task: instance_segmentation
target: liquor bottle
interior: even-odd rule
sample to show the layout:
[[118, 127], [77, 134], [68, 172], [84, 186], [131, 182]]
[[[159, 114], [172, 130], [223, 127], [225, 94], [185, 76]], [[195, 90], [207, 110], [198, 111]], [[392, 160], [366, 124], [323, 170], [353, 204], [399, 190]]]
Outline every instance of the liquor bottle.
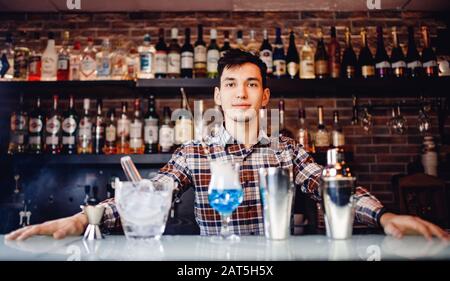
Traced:
[[130, 121], [128, 115], [128, 106], [126, 102], [122, 102], [122, 108], [120, 116], [117, 121], [117, 135], [116, 146], [117, 154], [129, 154], [130, 129]]
[[181, 77], [186, 78], [191, 78], [193, 77], [194, 57], [194, 49], [191, 43], [190, 38], [191, 32], [190, 28], [186, 28], [185, 31], [185, 40], [183, 45], [181, 49]]
[[38, 32], [34, 32], [33, 38], [36, 42], [35, 46], [31, 51], [29, 59], [28, 68], [28, 81], [40, 81], [41, 79], [42, 65], [42, 44], [40, 38], [40, 33]]
[[238, 30], [237, 32], [237, 36], [235, 48], [239, 49], [243, 51], [247, 50], [246, 49], [245, 45], [244, 44], [243, 36], [243, 32], [242, 30]]
[[29, 60], [30, 51], [28, 47], [26, 47], [27, 34], [23, 31], [22, 30], [19, 34], [19, 43], [15, 46], [14, 51], [14, 60], [13, 64], [14, 68], [14, 79], [19, 80], [26, 80], [27, 78], [27, 72]]
[[393, 43], [394, 45], [391, 54], [392, 71], [395, 77], [404, 77], [406, 74], [406, 66], [405, 57], [402, 48], [401, 48], [399, 43], [397, 31], [395, 27], [392, 28], [393, 39]]
[[62, 153], [67, 154], [76, 154], [77, 150], [76, 141], [76, 137], [78, 132], [77, 129], [78, 129], [79, 117], [74, 107], [74, 97], [71, 95], [69, 99], [69, 106], [68, 110], [64, 113], [63, 117], [62, 128]]
[[57, 79], [58, 81], [65, 80], [69, 80], [70, 68], [70, 60], [69, 39], [69, 33], [70, 32], [66, 31], [63, 34], [63, 42], [61, 47], [58, 53], [57, 68]]
[[227, 30], [225, 31], [224, 32], [224, 44], [220, 50], [220, 57], [224, 57], [222, 56], [226, 53], [225, 52], [231, 49], [229, 35], [229, 31]]
[[96, 62], [97, 50], [93, 44], [93, 39], [89, 37], [87, 43], [88, 41], [88, 43], [87, 47], [83, 50], [80, 68], [80, 80], [95, 80], [97, 76], [97, 60]]
[[83, 112], [80, 119], [78, 131], [77, 154], [92, 154], [92, 147], [93, 149], [92, 140], [92, 119], [89, 112], [90, 106], [90, 99], [86, 98], [83, 101]]
[[260, 48], [260, 52], [259, 55], [261, 60], [266, 64], [267, 68], [267, 76], [271, 76], [273, 72], [273, 49], [268, 39], [268, 34], [266, 29], [264, 29], [263, 34], [263, 42]]
[[62, 125], [61, 116], [58, 110], [58, 96], [54, 94], [53, 99], [53, 106], [51, 112], [47, 116], [45, 126], [46, 135], [45, 142], [45, 149], [47, 153], [52, 154], [59, 154], [61, 151], [61, 139]]
[[259, 53], [259, 45], [255, 39], [255, 32], [254, 30], [250, 30], [250, 37], [249, 42], [246, 47], [246, 50], [251, 53], [255, 55], [258, 55]]
[[217, 37], [217, 33], [216, 29], [211, 29], [210, 32], [210, 39], [211, 39], [209, 47], [208, 45], [207, 56], [207, 74], [208, 78], [216, 78], [218, 75], [218, 61], [220, 57], [219, 49], [216, 41]]
[[159, 117], [156, 112], [155, 103], [155, 96], [151, 94], [148, 99], [148, 110], [144, 117], [144, 123], [145, 121], [144, 130], [145, 154], [152, 154], [158, 152], [158, 144], [159, 122]]
[[313, 48], [309, 40], [309, 35], [308, 31], [305, 30], [304, 35], [304, 44], [301, 49], [300, 54], [300, 78], [303, 79], [314, 79], [315, 77], [315, 72], [314, 55]]
[[145, 34], [143, 42], [143, 45], [142, 45], [138, 47], [139, 57], [139, 62], [140, 60], [139, 67], [138, 78], [141, 79], [151, 79], [155, 77], [154, 72], [154, 65], [155, 53], [156, 51], [154, 47], [151, 43], [151, 38], [149, 34]]
[[325, 151], [329, 148], [330, 144], [330, 138], [329, 133], [324, 124], [323, 111], [323, 106], [318, 106], [318, 124], [317, 129], [315, 133], [315, 139], [314, 143], [316, 151]]
[[306, 117], [305, 110], [303, 109], [299, 109], [299, 117], [300, 125], [297, 134], [297, 139], [300, 145], [302, 145], [303, 149], [308, 152], [310, 152], [309, 132], [309, 131], [306, 124]]
[[407, 68], [407, 73], [408, 77], [419, 77], [423, 75], [423, 71], [421, 59], [420, 55], [417, 49], [416, 44], [414, 37], [414, 30], [412, 26], [408, 26], [408, 46], [406, 58]]
[[110, 41], [108, 38], [104, 38], [102, 44], [101, 51], [96, 54], [95, 59], [96, 57], [97, 79], [100, 80], [109, 80], [111, 77], [111, 70], [112, 66], [111, 57], [111, 46]]
[[160, 152], [165, 153], [167, 153], [172, 152], [174, 145], [174, 129], [171, 120], [171, 115], [170, 108], [168, 107], [164, 107], [163, 110], [163, 120], [160, 128], [159, 129], [159, 142]]
[[273, 54], [273, 74], [276, 78], [280, 78], [285, 76], [286, 74], [286, 59], [285, 55], [284, 48], [281, 36], [281, 28], [277, 27], [276, 30], [276, 35], [275, 46]]
[[279, 135], [282, 136], [292, 138], [294, 138], [293, 134], [290, 130], [285, 127], [285, 104], [283, 99], [282, 98], [279, 102], [279, 126], [280, 130]]
[[178, 29], [176, 28], [172, 28], [171, 33], [171, 42], [169, 47], [168, 60], [167, 72], [169, 78], [176, 78], [180, 77], [181, 65], [181, 49], [178, 43]]
[[76, 81], [80, 80], [81, 65], [82, 57], [80, 49], [81, 51], [81, 45], [79, 41], [75, 41], [74, 46], [70, 54], [69, 67], [69, 80], [74, 81]]
[[130, 126], [130, 153], [135, 154], [143, 154], [144, 152], [143, 129], [143, 122], [141, 112], [141, 106], [140, 99], [136, 98], [134, 102], [134, 115], [131, 121]]
[[139, 68], [140, 60], [138, 51], [134, 43], [130, 43], [130, 45], [127, 56], [126, 61], [126, 65], [127, 71], [125, 80], [135, 80], [137, 77], [139, 70]]
[[188, 105], [188, 101], [185, 93], [182, 88], [181, 107], [181, 113], [178, 117], [175, 123], [175, 127], [174, 132], [175, 133], [174, 140], [175, 145], [180, 145], [185, 142], [193, 140], [193, 125], [192, 114], [190, 110]]
[[389, 58], [385, 49], [383, 35], [383, 31], [381, 26], [377, 26], [377, 46], [375, 58], [376, 75], [380, 78], [385, 78], [390, 76], [391, 74], [391, 64]]
[[347, 26], [345, 33], [345, 37], [346, 47], [344, 51], [342, 60], [341, 69], [341, 73], [342, 77], [348, 78], [350, 79], [356, 77], [356, 72], [358, 61], [357, 63], [357, 58], [352, 45], [350, 29]]
[[446, 30], [438, 30], [436, 46], [436, 53], [438, 68], [439, 76], [450, 76], [450, 56], [448, 44], [446, 40], [447, 40], [448, 36], [448, 31]]
[[105, 144], [103, 150], [104, 154], [109, 155], [118, 153], [117, 152], [116, 144], [117, 136], [117, 130], [115, 114], [115, 110], [116, 109], [112, 108], [108, 111], [107, 116], [105, 131]]
[[164, 32], [164, 28], [160, 28], [158, 37], [159, 37], [158, 41], [155, 47], [155, 77], [158, 78], [163, 78], [167, 76], [168, 51], [168, 48], [165, 42]]
[[103, 104], [101, 99], [97, 99], [96, 106], [97, 109], [95, 119], [93, 123], [93, 127], [92, 131], [93, 137], [93, 153], [96, 154], [103, 154], [103, 149], [105, 145], [105, 136], [104, 138], [105, 130], [105, 124], [102, 109]]
[[330, 77], [329, 76], [330, 71], [329, 68], [329, 59], [328, 54], [326, 50], [322, 32], [320, 29], [319, 34], [319, 40], [315, 54], [314, 61], [315, 59], [315, 77], [321, 79]]
[[438, 72], [439, 72], [436, 55], [431, 47], [429, 34], [428, 29], [425, 25], [421, 29], [422, 34], [424, 43], [424, 46], [422, 52], [422, 62], [424, 74], [429, 77], [434, 77], [438, 76]]
[[333, 114], [333, 128], [331, 134], [331, 138], [333, 147], [340, 148], [342, 148], [345, 144], [345, 139], [344, 135], [343, 130], [339, 121], [339, 116], [338, 111], [334, 111]]
[[361, 74], [361, 76], [365, 78], [374, 77], [375, 75], [375, 71], [374, 60], [371, 52], [368, 46], [367, 37], [367, 33], [364, 27], [361, 31], [362, 48], [360, 49], [358, 61], [359, 70]]
[[14, 76], [14, 56], [15, 58], [11, 32], [10, 33], [6, 33], [5, 47], [0, 54], [1, 55], [0, 62], [0, 80], [3, 79], [8, 80], [12, 80]]
[[194, 54], [194, 76], [197, 78], [206, 77], [207, 57], [206, 43], [203, 40], [203, 27], [200, 23], [198, 26], [198, 30], [197, 39], [195, 43]]
[[39, 97], [36, 99], [36, 103], [35, 107], [29, 116], [29, 120], [28, 133], [29, 137], [28, 144], [28, 152], [34, 154], [39, 154], [43, 153], [44, 133], [44, 124], [45, 118], [44, 114], [41, 109], [41, 101]]
[[194, 125], [193, 123], [194, 129], [194, 140], [199, 141], [203, 141], [204, 131], [206, 127], [206, 125], [203, 118], [204, 108], [204, 104], [203, 100], [195, 100], [194, 103]]
[[294, 79], [298, 77], [299, 67], [299, 56], [295, 42], [295, 36], [293, 31], [290, 32], [288, 51], [287, 49], [287, 53], [286, 59], [287, 67], [287, 72], [290, 78]]
[[128, 55], [125, 42], [121, 39], [119, 39], [117, 43], [117, 47], [111, 54], [111, 79], [116, 80], [123, 80], [127, 79], [128, 74], [128, 70], [127, 59]]
[[329, 66], [330, 77], [333, 78], [339, 78], [340, 76], [341, 64], [341, 51], [340, 46], [336, 38], [336, 29], [333, 25], [333, 27], [331, 27], [331, 40], [329, 44], [328, 44]]
[[54, 34], [51, 32], [49, 32], [48, 35], [47, 47], [46, 48], [42, 55], [42, 67], [41, 80], [44, 81], [56, 81], [57, 79], [57, 70], [58, 54], [56, 51], [55, 45]]
[[26, 139], [28, 134], [28, 115], [25, 109], [23, 96], [21, 93], [18, 108], [11, 114], [10, 123], [10, 140], [8, 150], [8, 154], [16, 154], [25, 152]]

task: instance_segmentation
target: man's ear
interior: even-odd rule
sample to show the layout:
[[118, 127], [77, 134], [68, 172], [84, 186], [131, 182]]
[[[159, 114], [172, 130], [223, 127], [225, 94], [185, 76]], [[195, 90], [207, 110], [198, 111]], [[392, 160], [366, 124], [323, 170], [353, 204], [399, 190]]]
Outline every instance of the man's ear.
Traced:
[[270, 90], [269, 88], [265, 88], [263, 91], [262, 102], [262, 106], [266, 107], [269, 102], [270, 98]]
[[221, 102], [220, 91], [219, 87], [215, 87], [214, 90], [214, 98], [215, 104], [220, 106], [222, 105]]

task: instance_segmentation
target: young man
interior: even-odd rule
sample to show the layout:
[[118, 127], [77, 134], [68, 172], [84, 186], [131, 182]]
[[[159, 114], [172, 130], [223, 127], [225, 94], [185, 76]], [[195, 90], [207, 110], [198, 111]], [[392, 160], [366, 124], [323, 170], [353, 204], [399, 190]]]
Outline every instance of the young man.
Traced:
[[[319, 179], [322, 169], [295, 140], [285, 137], [272, 137], [258, 136], [259, 128], [257, 111], [269, 103], [270, 91], [266, 84], [266, 66], [259, 58], [249, 53], [238, 50], [230, 50], [220, 59], [218, 68], [221, 86], [214, 88], [214, 101], [223, 108], [225, 124], [213, 137], [206, 137], [204, 144], [195, 141], [182, 145], [173, 155], [171, 159], [152, 180], [159, 181], [173, 179], [180, 191], [191, 186], [195, 187], [195, 215], [202, 235], [218, 235], [220, 231], [220, 215], [209, 206], [207, 193], [209, 181], [211, 176], [207, 154], [213, 159], [233, 160], [242, 166], [241, 177], [244, 193], [244, 200], [233, 214], [231, 221], [231, 232], [241, 235], [264, 235], [263, 220], [260, 198], [258, 191], [258, 167], [292, 167], [294, 174], [294, 179], [300, 190], [319, 200]], [[356, 220], [371, 226], [384, 228], [385, 233], [399, 238], [406, 234], [420, 234], [429, 239], [434, 236], [447, 240], [449, 235], [436, 225], [416, 217], [397, 215], [386, 212], [382, 204], [364, 188], [358, 187], [356, 191]], [[9, 234], [6, 238], [21, 240], [36, 234], [52, 235], [57, 239], [70, 235], [81, 235], [87, 224], [87, 217], [81, 213], [70, 217], [23, 228]], [[103, 226], [109, 228], [121, 228], [119, 216], [113, 200], [106, 200], [107, 206], [103, 220]]]

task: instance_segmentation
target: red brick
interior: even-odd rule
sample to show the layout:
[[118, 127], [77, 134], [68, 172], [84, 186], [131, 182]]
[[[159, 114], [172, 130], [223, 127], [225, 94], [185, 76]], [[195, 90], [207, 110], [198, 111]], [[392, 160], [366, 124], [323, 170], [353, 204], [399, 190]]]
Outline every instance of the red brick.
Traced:
[[356, 153], [361, 154], [369, 154], [384, 153], [388, 153], [389, 151], [389, 147], [387, 146], [373, 146], [375, 145], [367, 146], [362, 146], [362, 145], [356, 147]]
[[406, 171], [406, 163], [404, 164], [375, 164], [371, 165], [371, 169], [370, 167], [372, 173], [384, 172], [401, 173], [407, 172]]
[[380, 163], [409, 163], [411, 160], [411, 156], [396, 155], [388, 154], [377, 154], [376, 157], [377, 162]]
[[394, 135], [392, 136], [379, 136], [373, 137], [373, 143], [376, 144], [406, 144], [408, 140], [406, 136], [400, 136]]

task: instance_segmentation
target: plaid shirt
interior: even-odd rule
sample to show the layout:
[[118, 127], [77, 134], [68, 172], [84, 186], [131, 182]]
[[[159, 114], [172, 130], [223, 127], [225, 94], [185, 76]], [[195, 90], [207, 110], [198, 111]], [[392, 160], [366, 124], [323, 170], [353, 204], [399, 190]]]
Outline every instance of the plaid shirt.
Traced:
[[[319, 179], [323, 168], [315, 162], [313, 158], [293, 139], [281, 136], [277, 138], [265, 137], [264, 141], [260, 138], [258, 143], [247, 149], [243, 144], [237, 143], [225, 128], [221, 127], [218, 134], [214, 137], [206, 138], [205, 142], [193, 141], [184, 144], [176, 150], [170, 160], [158, 173], [152, 180], [157, 181], [163, 181], [169, 178], [174, 179], [180, 192], [192, 185], [195, 189], [195, 198], [194, 209], [196, 220], [200, 228], [201, 235], [216, 235], [220, 234], [221, 220], [219, 213], [212, 209], [208, 200], [208, 188], [211, 176], [209, 161], [219, 159], [231, 161], [239, 163], [241, 168], [240, 178], [244, 193], [244, 200], [233, 213], [230, 225], [232, 232], [239, 235], [264, 234], [262, 206], [259, 191], [258, 172], [259, 168], [275, 167], [292, 168], [295, 182], [303, 192], [308, 194], [315, 200], [320, 200], [319, 189]], [[384, 211], [381, 203], [365, 189], [361, 187], [356, 187], [356, 221], [371, 226], [379, 226], [379, 218]], [[116, 228], [120, 227], [119, 215], [115, 206], [113, 198], [105, 201], [107, 207], [103, 219], [103, 226], [109, 228]]]

